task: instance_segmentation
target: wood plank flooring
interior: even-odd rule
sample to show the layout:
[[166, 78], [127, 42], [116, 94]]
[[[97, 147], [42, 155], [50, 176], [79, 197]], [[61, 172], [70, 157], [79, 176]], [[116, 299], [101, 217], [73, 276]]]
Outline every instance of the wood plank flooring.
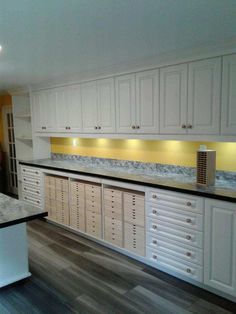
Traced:
[[219, 314], [236, 313], [236, 304], [228, 301], [184, 282], [131, 259], [93, 242], [41, 220], [28, 223], [30, 270], [32, 274], [31, 278], [1, 289], [0, 294], [0, 314], [10, 314], [21, 313], [25, 314], [38, 313], [50, 314], [85, 313], [100, 313], [104, 314], [111, 313], [143, 313], [162, 314], [177, 313], [181, 314], [194, 313], [201, 314], [210, 313]]

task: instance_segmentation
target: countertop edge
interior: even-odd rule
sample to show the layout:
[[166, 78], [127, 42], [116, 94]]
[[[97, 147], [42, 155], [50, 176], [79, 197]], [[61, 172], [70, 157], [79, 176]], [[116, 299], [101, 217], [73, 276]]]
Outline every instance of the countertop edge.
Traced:
[[232, 203], [236, 203], [236, 197], [232, 197], [224, 195], [215, 194], [208, 192], [200, 191], [196, 191], [184, 188], [167, 185], [160, 184], [156, 183], [136, 181], [137, 180], [128, 179], [120, 177], [115, 177], [111, 175], [104, 175], [91, 172], [74, 170], [66, 169], [62, 169], [59, 167], [54, 167], [42, 165], [37, 165], [37, 164], [25, 161], [19, 161], [19, 164], [31, 166], [37, 168], [44, 168], [50, 170], [54, 170], [63, 172], [68, 173], [84, 175], [88, 175], [104, 179], [109, 179], [128, 183], [133, 184], [139, 185], [166, 190], [188, 194], [213, 199], [224, 201], [227, 201]]
[[44, 212], [36, 214], [30, 216], [17, 219], [13, 220], [14, 221], [2, 222], [0, 225], [0, 229], [15, 225], [26, 222], [39, 218], [42, 218], [47, 216], [48, 214], [48, 212]]

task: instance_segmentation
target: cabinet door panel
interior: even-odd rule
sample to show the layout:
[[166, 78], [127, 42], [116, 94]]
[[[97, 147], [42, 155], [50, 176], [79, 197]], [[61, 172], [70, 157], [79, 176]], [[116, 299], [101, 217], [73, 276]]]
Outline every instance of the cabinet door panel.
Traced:
[[186, 133], [186, 129], [182, 128], [182, 125], [186, 125], [187, 113], [187, 64], [181, 64], [183, 65], [172, 66], [161, 69], [160, 74], [160, 133], [165, 134], [182, 134]]
[[116, 124], [118, 133], [134, 133], [137, 131], [131, 127], [134, 125], [135, 127], [135, 75], [124, 75], [126, 76], [121, 76], [116, 79]]
[[136, 74], [136, 123], [138, 127], [138, 133], [157, 133], [159, 130], [159, 70], [155, 70], [153, 71], [147, 71]]
[[221, 77], [221, 58], [213, 58], [211, 59], [189, 63], [188, 95], [188, 124], [192, 127], [188, 129], [188, 133], [195, 134], [219, 134], [220, 122], [220, 99]]
[[47, 127], [43, 125], [44, 117], [43, 106], [43, 102], [47, 101], [46, 100], [46, 95], [42, 93], [38, 92], [34, 92], [31, 97], [32, 103], [32, 109], [34, 117], [34, 128], [36, 132], [44, 132], [43, 127]]
[[46, 126], [46, 132], [55, 132], [56, 130], [56, 119], [57, 121], [56, 112], [56, 107], [57, 97], [56, 90], [52, 89], [54, 90], [49, 90], [45, 92], [46, 94], [46, 102], [43, 103], [43, 109], [42, 109], [44, 114], [43, 115], [43, 122]]
[[114, 90], [114, 82], [113, 78], [111, 79], [99, 80], [97, 84], [98, 100], [98, 125], [102, 128], [98, 131], [101, 133], [113, 133], [115, 130], [115, 111]]
[[81, 88], [82, 100], [82, 106], [83, 126], [83, 132], [86, 133], [94, 133], [98, 131], [95, 129], [98, 125], [97, 124], [97, 115], [98, 117], [97, 110], [97, 84], [95, 80], [95, 82], [91, 82], [83, 84], [82, 84]]
[[204, 283], [221, 291], [231, 295], [236, 296], [236, 204], [212, 200], [206, 200], [205, 221], [205, 242], [204, 249], [205, 247], [204, 256]]
[[227, 134], [236, 135], [236, 55], [232, 55], [230, 56], [223, 57], [223, 65], [222, 98], [222, 111], [221, 128], [222, 134]]

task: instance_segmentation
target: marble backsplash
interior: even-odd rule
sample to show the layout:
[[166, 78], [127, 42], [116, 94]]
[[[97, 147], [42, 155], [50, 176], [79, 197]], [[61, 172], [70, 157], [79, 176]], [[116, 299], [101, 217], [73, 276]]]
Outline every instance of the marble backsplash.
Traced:
[[[118, 171], [136, 172], [140, 174], [153, 175], [159, 175], [168, 176], [169, 174], [182, 175], [182, 176], [195, 177], [196, 175], [196, 168], [192, 167], [187, 167], [156, 163], [148, 163], [136, 161], [123, 160], [104, 158], [93, 157], [77, 155], [62, 154], [56, 153], [51, 153], [51, 159], [63, 161], [62, 160], [78, 162], [84, 165], [91, 167], [97, 167], [107, 169], [120, 170]], [[236, 184], [236, 172], [216, 170], [216, 180], [226, 181], [230, 181]]]

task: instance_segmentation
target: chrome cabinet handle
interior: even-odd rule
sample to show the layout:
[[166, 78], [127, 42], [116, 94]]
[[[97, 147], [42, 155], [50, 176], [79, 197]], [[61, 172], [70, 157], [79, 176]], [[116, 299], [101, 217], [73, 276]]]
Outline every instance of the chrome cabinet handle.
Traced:
[[154, 225], [151, 227], [156, 230], [158, 228], [156, 227], [158, 226]]
[[191, 124], [187, 124], [186, 128], [191, 129], [192, 129], [193, 126]]
[[187, 218], [186, 221], [188, 223], [192, 223], [192, 220], [189, 218]]
[[157, 214], [157, 210], [153, 210], [152, 212], [153, 214]]
[[186, 204], [188, 207], [192, 206], [192, 204], [189, 200]]
[[184, 124], [183, 123], [181, 127], [184, 129], [186, 129], [186, 125]]
[[153, 255], [153, 259], [157, 259], [157, 256], [155, 255]]
[[138, 125], [137, 124], [136, 129], [140, 129], [140, 126]]
[[96, 130], [99, 128], [96, 126], [93, 128]]
[[157, 199], [157, 195], [155, 194], [153, 194], [152, 197], [153, 199]]
[[193, 238], [189, 235], [187, 235], [186, 238], [187, 240], [191, 240]]
[[100, 130], [101, 128], [101, 126], [99, 126], [96, 128]]
[[191, 273], [192, 272], [190, 268], [187, 268], [186, 271], [187, 273]]
[[134, 129], [136, 128], [135, 125], [132, 125], [131, 128]]
[[157, 240], [153, 240], [152, 243], [156, 245], [157, 244]]
[[191, 257], [192, 256], [191, 252], [186, 252], [186, 256]]

